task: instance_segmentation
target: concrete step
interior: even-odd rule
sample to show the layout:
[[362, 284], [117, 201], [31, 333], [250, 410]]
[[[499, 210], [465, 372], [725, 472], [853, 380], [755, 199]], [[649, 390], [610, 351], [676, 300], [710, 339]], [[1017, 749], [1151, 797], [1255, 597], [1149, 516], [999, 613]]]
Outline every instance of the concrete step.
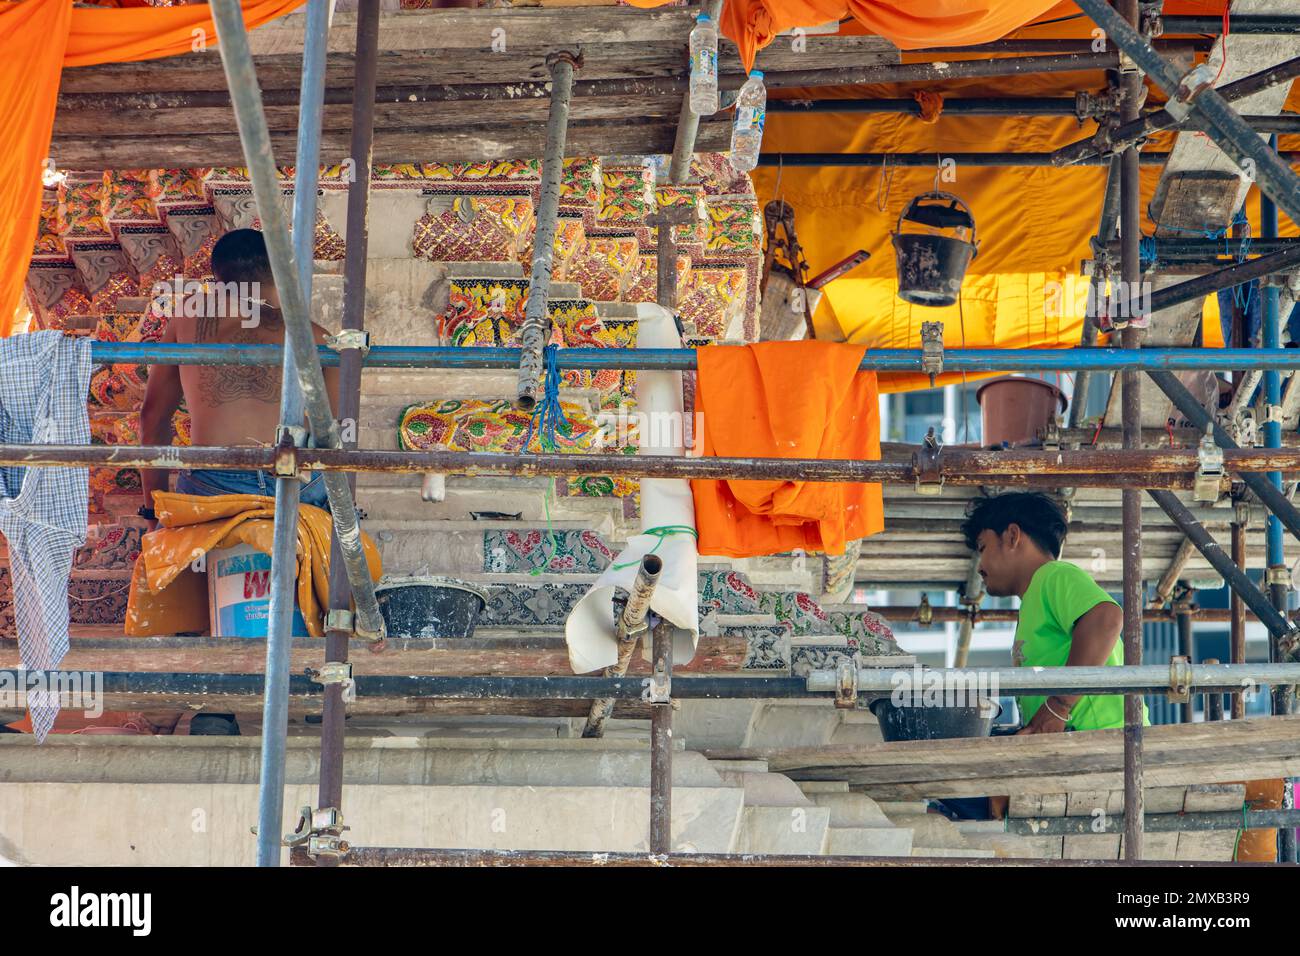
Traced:
[[840, 856], [874, 856], [905, 857], [914, 854], [912, 831], [904, 828], [891, 827], [877, 828], [853, 827], [839, 827], [831, 826], [826, 833], [825, 854]]
[[882, 812], [876, 802], [865, 794], [846, 792], [814, 792], [806, 795], [814, 804], [826, 808], [830, 814], [830, 823], [832, 827], [863, 827], [878, 828], [899, 825]]
[[895, 826], [909, 828], [914, 832], [914, 847], [938, 850], [963, 850], [971, 848], [957, 824], [939, 813], [888, 813], [887, 817]]
[[742, 788], [745, 793], [745, 806], [750, 807], [809, 807], [815, 805], [799, 789], [793, 781], [783, 775], [764, 771], [750, 771], [727, 769], [711, 763], [725, 784]]
[[[848, 794], [849, 790], [849, 785], [847, 781], [798, 781], [797, 784], [806, 795], [838, 793]], [[815, 803], [817, 798], [813, 797]]]
[[825, 809], [813, 806], [745, 806], [735, 842], [736, 853], [775, 854], [796, 854], [819, 855], [825, 852], [830, 815]]

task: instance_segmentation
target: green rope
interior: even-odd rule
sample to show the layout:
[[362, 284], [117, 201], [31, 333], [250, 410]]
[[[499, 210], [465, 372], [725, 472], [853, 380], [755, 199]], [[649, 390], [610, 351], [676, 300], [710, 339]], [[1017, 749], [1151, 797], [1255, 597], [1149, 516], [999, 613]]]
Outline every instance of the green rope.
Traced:
[[1234, 862], [1238, 861], [1239, 844], [1248, 826], [1248, 821], [1247, 812], [1249, 808], [1249, 803], [1243, 803], [1242, 810], [1242, 827], [1237, 833], [1232, 856]]
[[542, 566], [529, 570], [529, 575], [536, 577], [541, 575], [546, 571], [557, 553], [559, 548], [553, 525], [549, 504], [556, 491], [556, 481], [553, 475], [549, 480], [549, 491], [544, 497], [544, 506], [550, 549], [550, 553], [544, 556], [544, 560]]
[[[690, 534], [698, 539], [698, 532], [693, 527], [682, 525], [670, 525], [645, 529], [641, 534], [654, 536], [658, 538], [657, 542], [648, 554], [655, 554], [666, 537], [676, 534]], [[642, 558], [612, 566], [615, 571], [641, 564]]]

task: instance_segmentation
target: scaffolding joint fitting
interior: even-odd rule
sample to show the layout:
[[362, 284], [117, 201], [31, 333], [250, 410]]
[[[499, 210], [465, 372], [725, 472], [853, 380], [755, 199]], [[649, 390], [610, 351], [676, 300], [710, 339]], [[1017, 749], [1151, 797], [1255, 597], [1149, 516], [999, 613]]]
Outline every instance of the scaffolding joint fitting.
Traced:
[[308, 434], [306, 429], [300, 426], [281, 426], [275, 451], [273, 471], [277, 477], [290, 478], [298, 476], [297, 449], [305, 446]]
[[1233, 522], [1244, 529], [1249, 527], [1251, 515], [1251, 507], [1249, 501], [1239, 498], [1234, 503], [1234, 511]]
[[283, 837], [282, 846], [292, 848], [306, 845], [308, 854], [312, 858], [324, 857], [337, 859], [343, 856], [350, 846], [342, 840], [341, 833], [351, 828], [343, 824], [343, 817], [339, 809], [332, 807], [316, 809], [306, 805], [300, 809], [299, 821], [295, 830]]
[[1277, 404], [1268, 404], [1264, 406], [1262, 421], [1263, 424], [1274, 423], [1282, 424], [1284, 420], [1284, 415], [1282, 406]]
[[342, 632], [351, 634], [354, 626], [354, 613], [349, 609], [330, 609], [327, 613], [325, 620], [325, 631], [331, 631]]
[[852, 658], [840, 660], [836, 667], [836, 693], [834, 703], [836, 708], [845, 709], [856, 709], [858, 698], [858, 673], [856, 664]]
[[917, 608], [916, 620], [923, 626], [929, 626], [933, 621], [933, 610], [927, 595], [923, 593]]
[[319, 670], [311, 668], [306, 668], [306, 676], [314, 683], [327, 687], [331, 685], [340, 685], [342, 689], [342, 699], [344, 703], [353, 703], [356, 699], [356, 689], [351, 662], [325, 662]]
[[671, 676], [667, 671], [664, 660], [660, 658], [655, 663], [652, 675], [642, 680], [643, 689], [641, 697], [642, 701], [654, 706], [672, 706], [673, 702], [671, 695]]
[[1094, 143], [1104, 152], [1111, 148], [1110, 133], [1103, 121], [1115, 116], [1121, 108], [1122, 92], [1115, 88], [1110, 88], [1098, 95], [1087, 91], [1080, 91], [1075, 93], [1075, 116], [1080, 124], [1090, 119], [1098, 120], [1102, 125], [1094, 139]]
[[923, 321], [921, 327], [922, 352], [921, 361], [921, 372], [929, 376], [931, 387], [935, 385], [936, 377], [943, 372], [944, 362], [943, 323], [938, 321]]
[[945, 477], [941, 474], [940, 457], [942, 447], [932, 427], [930, 427], [920, 447], [913, 457], [913, 469], [915, 477], [915, 490], [918, 495], [935, 496], [942, 494]]
[[326, 338], [325, 344], [329, 349], [340, 353], [346, 350], [353, 349], [360, 351], [362, 358], [367, 356], [371, 348], [370, 331], [358, 329], [343, 329], [338, 333]]
[[1223, 449], [1218, 446], [1214, 438], [1212, 423], [1207, 425], [1206, 432], [1198, 446], [1198, 469], [1194, 481], [1193, 500], [1206, 502], [1215, 502], [1220, 497], [1223, 479], [1225, 474]]
[[1193, 108], [1195, 99], [1205, 90], [1211, 88], [1215, 81], [1215, 70], [1211, 69], [1207, 63], [1201, 63], [1186, 73], [1181, 79], [1177, 88], [1165, 104], [1165, 110], [1180, 123], [1186, 120]]
[[1060, 416], [1054, 415], [1049, 421], [1042, 433], [1042, 446], [1044, 451], [1057, 451], [1061, 450], [1062, 436]]
[[1186, 703], [1190, 702], [1191, 687], [1193, 682], [1193, 671], [1188, 656], [1171, 656], [1170, 663], [1170, 673], [1168, 699], [1171, 703]]
[[545, 59], [545, 63], [549, 70], [554, 70], [555, 64], [568, 61], [575, 71], [581, 69], [584, 64], [583, 56], [580, 50], [560, 50], [549, 53]]
[[1266, 586], [1273, 586], [1278, 585], [1290, 588], [1292, 581], [1291, 574], [1285, 565], [1274, 565], [1266, 568], [1264, 579]]

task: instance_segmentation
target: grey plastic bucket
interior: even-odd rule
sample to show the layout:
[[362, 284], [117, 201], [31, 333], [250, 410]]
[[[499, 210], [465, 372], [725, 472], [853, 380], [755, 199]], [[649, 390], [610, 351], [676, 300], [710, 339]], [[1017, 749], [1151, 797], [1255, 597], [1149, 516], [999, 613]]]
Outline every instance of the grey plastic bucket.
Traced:
[[[963, 201], [949, 193], [931, 192], [915, 196], [900, 215], [892, 240], [896, 254], [896, 267], [900, 298], [912, 304], [936, 307], [950, 306], [957, 302], [966, 271], [979, 246], [974, 237], [974, 221]], [[970, 242], [951, 236], [902, 232], [904, 222], [914, 222], [937, 228], [969, 228], [971, 236]], [[948, 206], [922, 205], [928, 201], [948, 201]]]
[[472, 584], [441, 576], [409, 576], [384, 579], [376, 588], [376, 598], [390, 638], [468, 638], [472, 636], [480, 615], [488, 600], [487, 592]]

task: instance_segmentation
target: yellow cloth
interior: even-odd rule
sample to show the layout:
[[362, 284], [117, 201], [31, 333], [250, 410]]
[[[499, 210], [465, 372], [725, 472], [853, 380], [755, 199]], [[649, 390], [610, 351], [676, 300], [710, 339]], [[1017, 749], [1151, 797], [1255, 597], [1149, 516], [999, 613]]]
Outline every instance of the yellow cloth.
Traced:
[[[132, 636], [152, 636], [208, 630], [209, 620], [205, 576], [194, 572], [192, 565], [210, 550], [247, 544], [269, 555], [272, 551], [274, 498], [257, 495], [198, 496], [156, 491], [153, 504], [161, 527], [143, 537], [141, 552], [135, 566], [126, 614], [125, 633]], [[325, 510], [303, 504], [299, 510], [297, 550], [296, 599], [311, 637], [323, 637], [323, 611], [327, 607], [332, 520]], [[378, 580], [382, 573], [380, 558], [372, 541], [363, 533], [362, 539], [372, 579]]]
[[[74, 8], [70, 0], [28, 0], [0, 3], [0, 114], [4, 124], [5, 144], [0, 153], [0, 336], [10, 335], [38, 230], [44, 164], [49, 156], [57, 95], [63, 68], [158, 58], [191, 52], [200, 41], [209, 48], [216, 47], [216, 32], [207, 3], [165, 8], [98, 9]], [[245, 23], [249, 30], [298, 7], [306, 0], [246, 0], [243, 5]]]

